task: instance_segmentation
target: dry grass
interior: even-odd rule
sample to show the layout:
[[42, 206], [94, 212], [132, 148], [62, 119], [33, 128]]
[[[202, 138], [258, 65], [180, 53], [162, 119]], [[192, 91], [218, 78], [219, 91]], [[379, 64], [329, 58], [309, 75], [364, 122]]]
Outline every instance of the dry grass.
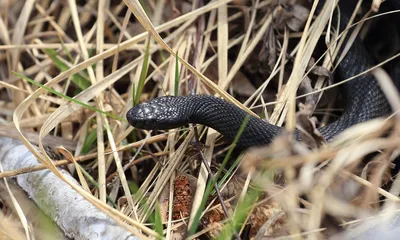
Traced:
[[[181, 238], [196, 220], [196, 213], [204, 199], [209, 173], [191, 144], [195, 135], [192, 128], [153, 133], [134, 129], [123, 118], [133, 103], [132, 88], [136, 91], [141, 80], [146, 82], [140, 101], [167, 94], [173, 96], [175, 88], [176, 67], [179, 73], [179, 95], [187, 95], [195, 89], [197, 93], [217, 95], [254, 115], [262, 113], [271, 123], [284, 127], [291, 133], [300, 121], [296, 112], [296, 101], [303, 99], [314, 102], [314, 110], [324, 91], [352, 79], [344, 79], [340, 83], [328, 86], [325, 72], [336, 69], [332, 59], [343, 59], [338, 50], [341, 45], [350, 47], [353, 39], [368, 27], [368, 17], [374, 15], [371, 9], [359, 22], [354, 22], [359, 4], [356, 8], [348, 26], [356, 27], [347, 41], [342, 41], [348, 32], [325, 31], [327, 23], [330, 30], [337, 28], [331, 22], [334, 0], [323, 9], [316, 20], [307, 11], [314, 12], [316, 5], [308, 5], [301, 1], [294, 1], [302, 4], [290, 8], [278, 5], [274, 1], [216, 0], [201, 6], [202, 1], [166, 0], [83, 1], [12, 0], [0, 2], [0, 60], [1, 122], [0, 134], [4, 136], [19, 136], [41, 162], [41, 166], [0, 173], [0, 177], [8, 177], [27, 172], [48, 168], [101, 210], [141, 238], [158, 236], [152, 220], [156, 205], [160, 205], [164, 225], [163, 236]], [[250, 151], [230, 169], [222, 173], [221, 190], [229, 214], [235, 220], [246, 221], [236, 226], [237, 235], [247, 231], [252, 236], [286, 237], [318, 239], [336, 234], [339, 226], [345, 227], [375, 213], [391, 211], [398, 202], [399, 189], [397, 176], [391, 176], [389, 172], [400, 142], [397, 114], [392, 118], [375, 120], [348, 129], [335, 138], [333, 142], [311, 149], [287, 136], [278, 137], [270, 146]], [[234, 232], [214, 194], [207, 201], [200, 227], [192, 236], [231, 236]], [[220, 165], [213, 160], [226, 154], [226, 149], [221, 150], [219, 134], [211, 129], [199, 127], [200, 136], [206, 137], [204, 156], [214, 172]], [[191, 210], [176, 218], [177, 209], [173, 202], [175, 179], [183, 173], [193, 176], [196, 183], [188, 181], [190, 194], [180, 201], [189, 203]], [[397, 112], [400, 108], [400, 99], [390, 80], [380, 67], [398, 57], [398, 53], [365, 72], [372, 72], [381, 84], [391, 104]], [[115, 118], [96, 112], [37, 87], [25, 80], [15, 76], [12, 72], [18, 72], [50, 88], [103, 111], [113, 114]], [[77, 174], [84, 190], [63, 177], [56, 166], [68, 165], [70, 171]], [[327, 53], [313, 65], [315, 49], [321, 36], [330, 47]], [[320, 72], [313, 77], [313, 88], [300, 96], [296, 96], [297, 91], [317, 67]], [[64, 160], [54, 161], [45, 151], [48, 146], [61, 153]], [[147, 53], [149, 57], [149, 70], [144, 79], [140, 79]], [[99, 187], [95, 187], [76, 164], [80, 164], [95, 180]], [[366, 156], [375, 153], [368, 164], [360, 164]], [[115, 208], [107, 203], [107, 195], [119, 207]], [[324, 123], [331, 114], [328, 110], [320, 120]], [[53, 141], [66, 148], [56, 150]], [[24, 231], [33, 231], [28, 223]], [[375, 0], [372, 10], [380, 7]], [[332, 107], [334, 103], [330, 100], [326, 108]], [[41, 152], [33, 146], [39, 145]]]

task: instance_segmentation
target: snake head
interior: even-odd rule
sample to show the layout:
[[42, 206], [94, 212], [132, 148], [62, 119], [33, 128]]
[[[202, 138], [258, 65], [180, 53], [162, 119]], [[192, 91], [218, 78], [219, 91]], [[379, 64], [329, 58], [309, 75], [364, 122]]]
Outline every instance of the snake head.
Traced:
[[186, 117], [182, 115], [180, 110], [175, 101], [177, 97], [169, 96], [161, 97], [136, 105], [127, 112], [126, 117], [129, 123], [133, 126], [140, 129], [155, 130], [166, 130], [176, 128], [184, 125], [188, 122]]

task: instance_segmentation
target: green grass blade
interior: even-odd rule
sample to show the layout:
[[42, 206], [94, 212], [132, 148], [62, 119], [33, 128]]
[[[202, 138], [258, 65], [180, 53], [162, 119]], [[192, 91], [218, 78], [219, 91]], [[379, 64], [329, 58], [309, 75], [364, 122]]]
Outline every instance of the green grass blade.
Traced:
[[65, 46], [65, 42], [64, 42], [62, 37], [59, 37], [60, 41], [62, 45], [62, 48], [64, 52], [68, 58], [70, 62], [73, 62], [74, 60], [71, 53], [67, 47]]
[[231, 219], [228, 220], [228, 221], [224, 226], [220, 234], [216, 239], [232, 239], [235, 233], [236, 232], [240, 231], [241, 228], [248, 215], [251, 214], [254, 205], [259, 197], [261, 193], [261, 191], [257, 190], [252, 190], [248, 192], [247, 193], [242, 201], [236, 206], [234, 214]]
[[[158, 203], [159, 202], [156, 202], [155, 207], [155, 217], [154, 221], [155, 227], [155, 231], [161, 236], [163, 236], [163, 227], [161, 214], [160, 207]], [[162, 239], [162, 237], [157, 238], [160, 239]]]
[[86, 154], [91, 150], [93, 145], [97, 139], [97, 130], [95, 129], [94, 128], [91, 132], [86, 134], [84, 142], [82, 147], [81, 154]]
[[188, 232], [188, 236], [190, 236], [194, 234], [195, 233], [200, 221], [202, 212], [205, 208], [205, 207], [208, 197], [210, 194], [212, 190], [214, 185], [212, 182], [208, 182], [207, 185], [204, 196], [201, 203], [199, 208], [194, 218], [191, 226], [190, 227]]
[[[151, 212], [151, 209], [149, 205], [149, 201], [147, 198], [140, 190], [135, 183], [132, 183], [130, 187], [133, 194], [133, 198], [137, 201], [140, 206], [142, 214], [142, 216], [144, 215], [148, 216], [148, 223], [149, 223], [154, 226], [154, 230], [159, 234], [156, 238], [157, 240], [159, 239], [163, 239], [164, 234], [163, 231], [163, 226], [162, 222], [161, 211], [158, 202], [156, 202], [154, 212]], [[151, 213], [148, 215], [146, 214]]]
[[[221, 179], [218, 183], [218, 187], [222, 187], [226, 180], [228, 180], [230, 176], [238, 165], [239, 165], [243, 157], [245, 152], [243, 152], [235, 161], [226, 172], [226, 174], [221, 177]], [[216, 194], [216, 190], [214, 189], [211, 194], [213, 195]]]
[[[53, 62], [58, 69], [63, 72], [69, 70], [70, 68], [63, 62], [58, 58], [57, 53], [54, 49], [44, 49], [43, 51], [46, 53]], [[72, 82], [81, 90], [83, 90], [87, 89], [91, 85], [90, 81], [86, 78], [78, 74], [73, 74], [71, 78]]]
[[205, 208], [206, 203], [208, 198], [212, 191], [216, 181], [217, 181], [219, 176], [231, 155], [246, 126], [249, 120], [249, 116], [246, 116], [242, 123], [240, 128], [238, 131], [230, 148], [222, 163], [218, 172], [215, 176], [213, 181], [208, 182], [205, 192], [205, 193], [199, 208], [193, 220], [193, 222], [188, 232], [190, 237], [191, 236], [195, 233], [199, 223], [200, 222], [201, 214]]
[[135, 101], [136, 97], [136, 89], [134, 81], [132, 84], [132, 90], [131, 88], [132, 94], [132, 105], [135, 106], [136, 104], [135, 103], [136, 99]]
[[142, 92], [146, 78], [148, 70], [149, 61], [150, 49], [150, 44], [151, 40], [150, 35], [147, 41], [146, 48], [146, 49], [143, 61], [142, 69], [141, 70], [139, 82], [137, 88], [136, 94], [134, 100], [133, 105], [137, 105], [139, 103]]
[[52, 93], [69, 101], [75, 103], [93, 111], [95, 111], [103, 114], [107, 116], [115, 119], [121, 121], [127, 122], [128, 121], [124, 118], [108, 113], [89, 105], [72, 98], [56, 91], [33, 80], [19, 73], [15, 72], [13, 72], [13, 74], [27, 81], [36, 86], [44, 89], [47, 91]]
[[248, 114], [243, 121], [239, 130], [238, 131], [230, 148], [225, 156], [225, 157], [216, 175], [215, 176], [216, 179], [218, 179], [223, 170], [227, 163], [240, 138], [244, 130], [248, 123], [250, 117]]
[[[99, 189], [99, 185], [97, 181], [81, 166], [77, 161], [76, 164], [79, 168], [87, 180], [97, 189]], [[108, 194], [106, 194], [106, 198], [108, 202], [112, 204], [114, 208], [118, 207], [117, 205]]]
[[179, 92], [179, 68], [178, 64], [179, 60], [178, 58], [178, 54], [176, 52], [175, 63], [175, 77], [174, 94], [176, 96], [178, 96]]

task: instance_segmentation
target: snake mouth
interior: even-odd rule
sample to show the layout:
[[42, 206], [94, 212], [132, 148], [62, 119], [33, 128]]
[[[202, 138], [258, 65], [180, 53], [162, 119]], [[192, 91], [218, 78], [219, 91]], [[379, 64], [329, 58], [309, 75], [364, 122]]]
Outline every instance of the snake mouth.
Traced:
[[141, 109], [140, 105], [137, 105], [129, 110], [126, 115], [126, 117], [128, 121], [133, 127], [141, 129], [151, 130], [152, 129], [148, 127], [152, 125], [148, 120], [150, 119], [147, 119], [142, 108]]

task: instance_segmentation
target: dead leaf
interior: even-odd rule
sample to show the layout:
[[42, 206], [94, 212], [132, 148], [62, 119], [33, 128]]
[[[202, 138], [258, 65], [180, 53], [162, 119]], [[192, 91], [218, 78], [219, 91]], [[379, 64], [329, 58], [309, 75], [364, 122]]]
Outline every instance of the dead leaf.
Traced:
[[309, 10], [301, 5], [296, 3], [296, 1], [290, 0], [286, 1], [279, 1], [279, 5], [283, 6], [284, 12], [283, 10], [280, 16], [279, 16], [275, 19], [276, 25], [276, 27], [281, 29], [285, 26], [286, 26], [290, 29], [297, 32], [301, 31], [309, 15]]
[[299, 131], [300, 137], [303, 143], [305, 144], [312, 149], [320, 146], [324, 143], [326, 143], [326, 142], [321, 134], [317, 128], [316, 125], [318, 121], [315, 117], [310, 117], [312, 113], [313, 106], [311, 105], [305, 105], [301, 103], [299, 105], [299, 110], [296, 114], [296, 126]]
[[272, 199], [256, 207], [253, 211], [250, 217], [249, 222], [251, 226], [250, 237], [255, 237], [255, 239], [259, 239], [274, 238], [289, 235], [289, 229], [286, 229], [286, 217], [284, 212], [282, 208], [279, 203]]

